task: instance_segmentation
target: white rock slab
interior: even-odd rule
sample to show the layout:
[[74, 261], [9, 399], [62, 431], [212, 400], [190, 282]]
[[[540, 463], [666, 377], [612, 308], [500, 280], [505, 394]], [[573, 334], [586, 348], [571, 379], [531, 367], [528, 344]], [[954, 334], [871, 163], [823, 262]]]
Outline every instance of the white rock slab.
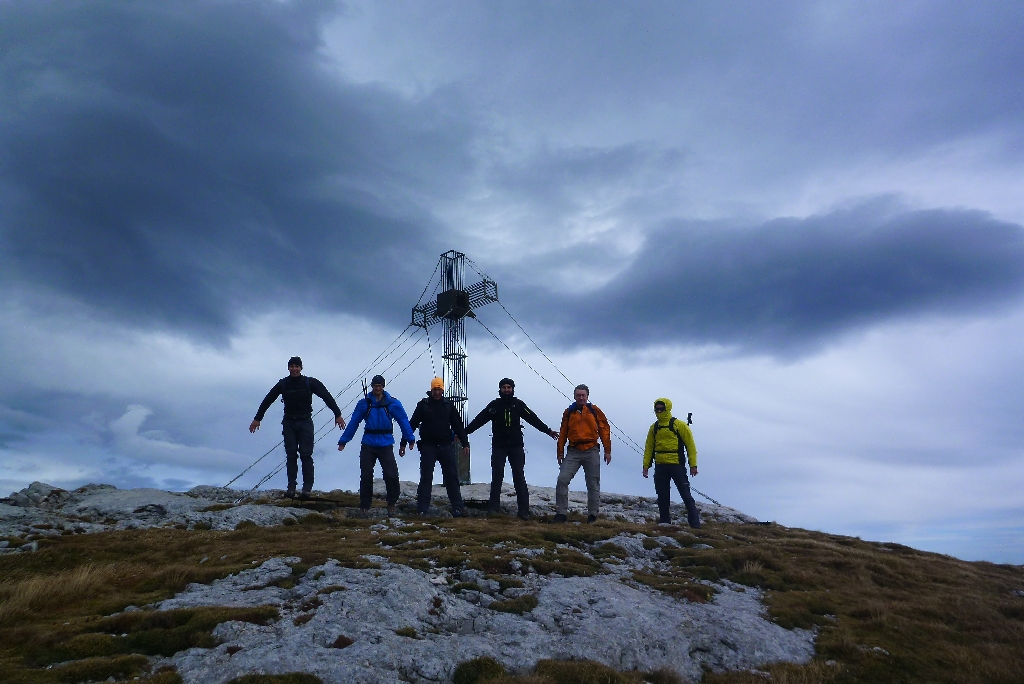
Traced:
[[[569, 578], [526, 576], [527, 590], [538, 595], [538, 607], [522, 616], [492, 611], [466, 599], [479, 599], [477, 592], [454, 594], [434, 575], [377, 558], [382, 570], [344, 568], [333, 561], [309, 570], [297, 586], [289, 591], [265, 584], [287, 573], [287, 559], [277, 559], [208, 586], [194, 585], [159, 608], [211, 605], [276, 605], [283, 619], [267, 627], [231, 621], [217, 627], [214, 634], [225, 643], [213, 649], [189, 649], [169, 659], [186, 682], [217, 684], [248, 673], [309, 672], [328, 682], [358, 682], [364, 684], [449, 681], [458, 662], [489, 655], [516, 673], [528, 673], [541, 658], [598, 660], [616, 668], [649, 670], [667, 666], [696, 681], [704, 664], [716, 670], [755, 668], [774, 661], [807, 663], [813, 655], [813, 634], [806, 630], [786, 630], [765, 619], [758, 591], [725, 585], [708, 605], [682, 602], [649, 589], [627, 585], [614, 575]], [[322, 589], [341, 585], [346, 589], [318, 596], [323, 605], [303, 612], [301, 605]], [[331, 647], [340, 634], [355, 641], [344, 650]], [[398, 636], [394, 631], [411, 626], [421, 638]], [[293, 618], [313, 612], [310, 621], [296, 626]]]

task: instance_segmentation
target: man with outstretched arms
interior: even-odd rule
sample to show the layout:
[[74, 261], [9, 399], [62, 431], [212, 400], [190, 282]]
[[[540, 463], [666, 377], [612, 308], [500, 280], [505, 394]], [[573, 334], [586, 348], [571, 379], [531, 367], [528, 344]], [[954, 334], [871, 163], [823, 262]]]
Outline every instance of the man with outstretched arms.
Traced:
[[660, 523], [671, 523], [670, 508], [670, 485], [674, 482], [687, 510], [689, 525], [693, 528], [700, 528], [699, 512], [690, 490], [685, 461], [683, 457], [684, 451], [688, 459], [690, 476], [697, 476], [697, 453], [691, 431], [685, 420], [678, 420], [671, 415], [672, 403], [668, 398], [658, 398], [653, 405], [657, 419], [650, 428], [646, 439], [643, 466], [643, 476], [647, 479], [652, 460], [655, 466], [654, 481], [660, 513]]
[[280, 396], [284, 406], [282, 425], [283, 440], [286, 453], [287, 496], [294, 497], [297, 481], [298, 461], [301, 457], [303, 479], [302, 496], [307, 497], [312, 489], [314, 480], [314, 466], [312, 457], [315, 430], [312, 418], [312, 398], [314, 394], [320, 397], [333, 412], [337, 426], [344, 429], [346, 423], [334, 398], [320, 380], [302, 375], [302, 362], [300, 357], [294, 356], [288, 360], [289, 375], [279, 381], [265, 397], [249, 427], [251, 434], [258, 430], [271, 404]]
[[[465, 512], [459, 485], [457, 457], [452, 437], [457, 437], [465, 454], [469, 452], [468, 438], [460, 415], [454, 404], [444, 397], [444, 383], [442, 378], [436, 376], [431, 382], [431, 388], [426, 397], [418, 402], [410, 421], [413, 430], [419, 429], [420, 469], [421, 475], [418, 489], [417, 510], [422, 515], [426, 515], [429, 510], [435, 462], [441, 464], [443, 482], [448, 494], [453, 516], [462, 517]], [[404, 453], [404, 441], [400, 449], [400, 455]]]
[[569, 484], [582, 465], [584, 472], [588, 495], [588, 524], [596, 520], [600, 504], [600, 452], [599, 441], [604, 447], [604, 462], [610, 465], [611, 457], [610, 430], [608, 420], [601, 409], [589, 402], [589, 388], [582, 383], [574, 389], [574, 401], [563, 413], [557, 444], [556, 454], [560, 469], [556, 487], [556, 514], [553, 522], [566, 522], [568, 509], [568, 490]]
[[490, 420], [492, 427], [492, 455], [491, 460], [492, 476], [489, 505], [489, 512], [499, 512], [501, 487], [506, 459], [511, 466], [518, 505], [518, 518], [529, 520], [529, 494], [524, 472], [525, 460], [522, 419], [554, 439], [558, 438], [558, 433], [552, 430], [523, 402], [514, 396], [514, 381], [504, 377], [499, 383], [499, 397], [488, 404], [466, 427], [467, 434], [471, 434]]
[[359, 455], [360, 463], [360, 507], [363, 512], [368, 512], [372, 502], [374, 469], [376, 462], [380, 461], [385, 484], [388, 515], [394, 515], [400, 489], [398, 468], [394, 453], [394, 421], [398, 423], [404, 440], [414, 446], [415, 438], [406, 413], [401, 402], [384, 391], [385, 381], [381, 375], [375, 375], [371, 381], [371, 393], [358, 401], [347, 427], [338, 442], [338, 450], [343, 451], [349, 441], [351, 441], [360, 422], [366, 421]]

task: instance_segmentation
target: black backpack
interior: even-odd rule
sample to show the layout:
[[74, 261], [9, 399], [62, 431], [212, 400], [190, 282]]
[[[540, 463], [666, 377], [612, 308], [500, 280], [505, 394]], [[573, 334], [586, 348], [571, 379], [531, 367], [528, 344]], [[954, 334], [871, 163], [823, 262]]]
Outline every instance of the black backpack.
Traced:
[[366, 396], [367, 406], [367, 410], [363, 420], [368, 421], [371, 410], [375, 408], [383, 409], [388, 418], [390, 429], [369, 429], [364, 426], [364, 434], [393, 434], [394, 428], [393, 419], [388, 408], [391, 400], [386, 400], [378, 406], [372, 405], [369, 395]]
[[[679, 433], [675, 430], [674, 426], [677, 419], [674, 416], [670, 418], [667, 428], [673, 432], [677, 439], [677, 449], [675, 452], [667, 451], [661, 451], [657, 450], [657, 434], [659, 429], [663, 429], [659, 422], [655, 424], [655, 428], [652, 443], [654, 449], [652, 456], [661, 453], [678, 453], [680, 456], [680, 463], [682, 463], [682, 456], [686, 455], [685, 446], [682, 438]], [[687, 425], [692, 424], [691, 417], [693, 413], [689, 413], [687, 417]]]

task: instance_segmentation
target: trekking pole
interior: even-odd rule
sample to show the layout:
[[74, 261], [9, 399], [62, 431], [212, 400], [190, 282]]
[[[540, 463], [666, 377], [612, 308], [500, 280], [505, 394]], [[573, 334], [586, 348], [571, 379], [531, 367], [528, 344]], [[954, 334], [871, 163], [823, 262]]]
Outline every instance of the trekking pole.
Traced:
[[[716, 500], [705, 494], [691, 485], [691, 490], [701, 496], [713, 503], [719, 506], [722, 506], [722, 504]], [[687, 413], [687, 426], [692, 425], [692, 412]]]

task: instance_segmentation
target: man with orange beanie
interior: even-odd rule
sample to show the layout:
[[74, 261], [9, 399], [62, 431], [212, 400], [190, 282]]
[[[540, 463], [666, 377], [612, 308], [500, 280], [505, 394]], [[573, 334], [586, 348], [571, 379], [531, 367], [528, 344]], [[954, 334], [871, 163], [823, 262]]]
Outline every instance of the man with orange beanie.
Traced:
[[[410, 421], [411, 429], [420, 431], [420, 481], [418, 489], [417, 509], [421, 516], [429, 513], [435, 463], [440, 463], [444, 485], [447, 490], [453, 517], [466, 515], [459, 485], [457, 458], [453, 438], [457, 437], [465, 453], [469, 450], [468, 439], [462, 419], [453, 403], [444, 397], [444, 383], [442, 378], [436, 376], [431, 382], [431, 387], [426, 397], [418, 402]], [[404, 443], [400, 449], [400, 454], [404, 454]]]

